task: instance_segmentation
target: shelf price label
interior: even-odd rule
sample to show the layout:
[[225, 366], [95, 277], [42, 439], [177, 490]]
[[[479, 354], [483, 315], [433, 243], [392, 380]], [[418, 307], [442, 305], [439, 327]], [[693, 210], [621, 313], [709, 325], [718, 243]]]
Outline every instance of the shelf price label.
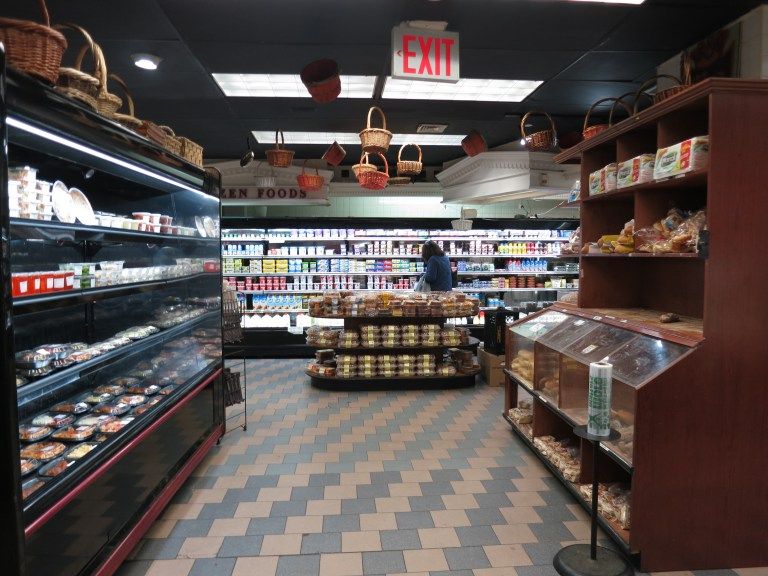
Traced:
[[397, 79], [443, 81], [456, 83], [460, 78], [459, 71], [459, 33], [398, 26], [392, 30], [392, 76]]

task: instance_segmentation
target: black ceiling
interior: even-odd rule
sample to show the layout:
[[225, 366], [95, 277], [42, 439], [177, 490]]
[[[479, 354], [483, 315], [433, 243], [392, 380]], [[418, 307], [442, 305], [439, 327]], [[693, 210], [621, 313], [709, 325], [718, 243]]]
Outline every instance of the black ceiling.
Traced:
[[[447, 20], [450, 30], [461, 33], [461, 75], [470, 78], [544, 79], [546, 83], [521, 104], [384, 100], [382, 104], [393, 132], [414, 132], [419, 123], [448, 123], [447, 133], [465, 133], [476, 127], [492, 146], [519, 138], [519, 115], [531, 109], [545, 109], [555, 116], [560, 133], [579, 129], [584, 113], [594, 100], [634, 90], [664, 60], [759, 4], [761, 0], [648, 0], [640, 6], [541, 0], [133, 0], [47, 0], [53, 22], [73, 21], [87, 28], [104, 49], [110, 68], [125, 80], [134, 94], [138, 116], [173, 126], [178, 133], [203, 143], [207, 158], [235, 158], [242, 153], [249, 130], [359, 131], [370, 101], [350, 98], [319, 106], [308, 99], [225, 98], [212, 78], [210, 72], [298, 73], [305, 64], [322, 56], [337, 59], [346, 74], [388, 75], [391, 28], [406, 20]], [[34, 0], [10, 0], [0, 10], [2, 16], [39, 19]], [[133, 67], [131, 53], [150, 52], [164, 58], [159, 69], [153, 73]], [[463, 155], [459, 147], [433, 147], [425, 150], [425, 161], [433, 165]], [[292, 146], [300, 157], [319, 157], [324, 146]], [[360, 153], [348, 146], [348, 160]]]

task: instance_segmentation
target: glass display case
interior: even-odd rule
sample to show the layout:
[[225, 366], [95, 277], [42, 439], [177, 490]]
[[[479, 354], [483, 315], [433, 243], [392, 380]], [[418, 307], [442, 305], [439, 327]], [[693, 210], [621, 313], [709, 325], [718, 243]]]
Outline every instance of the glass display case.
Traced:
[[[92, 573], [98, 566], [130, 550], [132, 530], [141, 517], [177, 489], [174, 479], [184, 477], [224, 430], [220, 376], [222, 361], [220, 252], [218, 178], [174, 156], [137, 135], [73, 103], [26, 77], [10, 74], [6, 96], [7, 147], [2, 151], [2, 198], [4, 317], [9, 322], [3, 335], [6, 415], [11, 413], [4, 448], [11, 464], [8, 477], [18, 493], [21, 546], [28, 574]], [[85, 506], [99, 510], [99, 523], [77, 511]], [[119, 502], [103, 488], [122, 485]]]
[[511, 360], [509, 364], [509, 369], [525, 384], [530, 388], [534, 388], [535, 364], [534, 343], [567, 319], [566, 315], [552, 311], [548, 311], [540, 315], [535, 316], [535, 320], [530, 322], [522, 322], [512, 325], [509, 332], [509, 356]]

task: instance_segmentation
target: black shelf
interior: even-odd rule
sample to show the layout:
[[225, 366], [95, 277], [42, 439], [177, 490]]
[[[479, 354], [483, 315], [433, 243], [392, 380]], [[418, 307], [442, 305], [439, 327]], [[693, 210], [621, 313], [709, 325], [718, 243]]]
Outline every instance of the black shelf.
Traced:
[[218, 273], [202, 273], [170, 279], [157, 280], [78, 290], [72, 290], [12, 299], [14, 309], [21, 308], [35, 310], [54, 307], [63, 304], [68, 305], [74, 303], [87, 302], [131, 294], [160, 290], [172, 285], [185, 283], [198, 278], [218, 276]]
[[[368, 354], [389, 353], [395, 354], [400, 353], [435, 352], [445, 350], [450, 348], [469, 349], [475, 350], [480, 342], [477, 338], [470, 337], [468, 344], [461, 345], [413, 346], [383, 347], [367, 348], [362, 346], [351, 348], [334, 347], [333, 350], [339, 353], [354, 354]], [[317, 349], [328, 349], [327, 347], [315, 346], [310, 347]]]
[[325, 377], [307, 370], [305, 373], [310, 377], [312, 386], [320, 389], [332, 391], [370, 391], [393, 390], [415, 390], [462, 388], [475, 386], [475, 377], [480, 373], [479, 370], [471, 374], [458, 374], [451, 376], [380, 377], [368, 378], [349, 378]]
[[[572, 482], [566, 479], [557, 467], [543, 455], [533, 442], [523, 431], [518, 428], [508, 415], [504, 414], [503, 417], [509, 424], [514, 433], [523, 441], [547, 468], [565, 487], [588, 514], [591, 513], [591, 504], [586, 501]], [[636, 561], [638, 557], [638, 553], [632, 551], [629, 544], [619, 533], [610, 522], [605, 519], [602, 515], [598, 515], [598, 524], [624, 554]]]
[[47, 376], [32, 381], [17, 389], [18, 405], [20, 410], [30, 402], [35, 401], [46, 394], [46, 389], [58, 389], [62, 386], [80, 379], [87, 374], [129, 355], [150, 349], [161, 341], [178, 335], [210, 319], [220, 317], [220, 310], [216, 310], [205, 313], [198, 317], [140, 340], [135, 341], [130, 344], [85, 361], [54, 372]]
[[172, 235], [128, 230], [116, 228], [97, 226], [89, 226], [81, 224], [73, 224], [54, 221], [34, 220], [15, 218], [10, 218], [11, 232], [15, 228], [31, 228], [44, 231], [50, 231], [54, 233], [50, 239], [55, 240], [122, 241], [146, 241], [151, 244], [160, 243], [201, 243], [215, 245], [219, 244], [219, 238], [206, 238], [195, 236]]

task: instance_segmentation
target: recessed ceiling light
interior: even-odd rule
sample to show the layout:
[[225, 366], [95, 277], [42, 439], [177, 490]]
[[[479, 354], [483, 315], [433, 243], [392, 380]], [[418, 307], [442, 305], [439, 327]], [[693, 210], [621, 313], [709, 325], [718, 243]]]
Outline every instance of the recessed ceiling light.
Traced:
[[[360, 145], [360, 139], [358, 133], [352, 132], [290, 132], [286, 131], [284, 134], [286, 145], [293, 144], [305, 144], [328, 145], [334, 141], [342, 145]], [[428, 146], [460, 146], [465, 135], [443, 134], [394, 134], [391, 143], [394, 146], [410, 143]], [[275, 139], [275, 131], [253, 131], [252, 133], [261, 145], [273, 143]]]
[[464, 77], [455, 83], [417, 80], [406, 80], [387, 77], [382, 98], [396, 99], [463, 101], [521, 102], [544, 82], [532, 80], [473, 79]]
[[[311, 97], [298, 74], [247, 74], [213, 73], [213, 77], [226, 96], [235, 97], [303, 98]], [[341, 75], [342, 90], [339, 96], [341, 98], [372, 98], [377, 76], [357, 76]]]
[[152, 54], [142, 53], [137, 54], [133, 54], [132, 56], [135, 66], [147, 70], [156, 70], [161, 60], [160, 57]]

